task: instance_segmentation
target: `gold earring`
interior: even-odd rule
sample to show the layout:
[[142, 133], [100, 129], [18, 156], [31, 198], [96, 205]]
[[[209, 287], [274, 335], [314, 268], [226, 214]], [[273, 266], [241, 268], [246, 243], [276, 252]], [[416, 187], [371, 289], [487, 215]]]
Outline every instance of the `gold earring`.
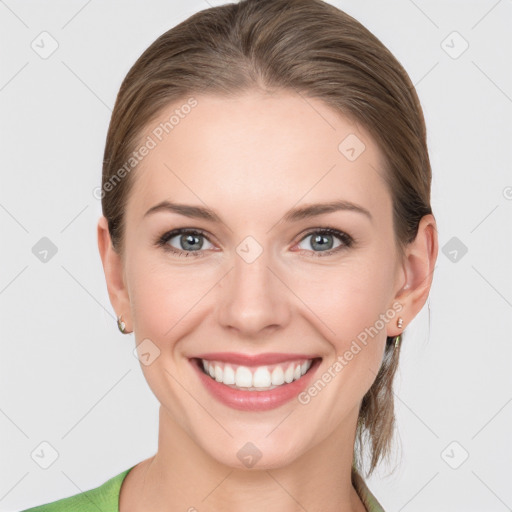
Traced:
[[117, 324], [118, 328], [122, 334], [127, 334], [126, 331], [126, 326], [125, 322], [122, 321], [122, 315], [120, 315], [117, 319]]
[[[401, 334], [395, 337], [395, 348], [397, 348], [400, 342], [401, 336]], [[403, 320], [400, 316], [397, 321], [397, 327], [402, 328], [403, 326]]]

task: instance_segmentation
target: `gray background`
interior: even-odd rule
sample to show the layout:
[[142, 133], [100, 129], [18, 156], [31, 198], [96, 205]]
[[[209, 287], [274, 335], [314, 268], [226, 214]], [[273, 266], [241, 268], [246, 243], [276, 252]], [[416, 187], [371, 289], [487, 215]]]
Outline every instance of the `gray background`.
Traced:
[[[38, 1], [0, 0], [0, 121], [1, 165], [0, 208], [1, 249], [0, 254], [0, 511], [13, 511], [91, 489], [157, 451], [157, 402], [145, 382], [133, 351], [135, 338], [119, 334], [108, 297], [96, 242], [96, 222], [102, 211], [92, 191], [100, 184], [101, 164], [106, 133], [117, 90], [131, 64], [155, 38], [196, 11], [225, 2], [207, 1]], [[391, 476], [385, 464], [366, 482], [387, 511], [503, 511], [512, 509], [511, 463], [512, 389], [511, 381], [512, 281], [512, 174], [511, 170], [512, 110], [512, 4], [511, 0], [451, 1], [402, 0], [386, 1], [330, 1], [351, 14], [382, 40], [406, 68], [418, 90], [426, 118], [433, 171], [432, 206], [438, 222], [440, 250], [429, 302], [409, 327], [395, 386], [398, 428], [395, 462], [401, 461]], [[58, 249], [41, 262], [40, 239], [46, 236]], [[54, 54], [43, 59], [30, 45], [51, 49], [51, 37], [59, 44]], [[59, 455], [52, 464], [52, 449]]]

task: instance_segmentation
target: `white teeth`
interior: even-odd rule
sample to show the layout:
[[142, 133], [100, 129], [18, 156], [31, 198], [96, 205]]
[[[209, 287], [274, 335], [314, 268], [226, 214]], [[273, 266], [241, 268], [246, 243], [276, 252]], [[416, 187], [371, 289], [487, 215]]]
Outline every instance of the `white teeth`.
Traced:
[[311, 360], [309, 360], [307, 361], [301, 365], [301, 375], [304, 375], [310, 367], [311, 365]]
[[209, 361], [202, 359], [202, 365], [206, 374], [216, 381], [232, 387], [243, 388], [250, 391], [257, 390], [268, 390], [286, 383], [288, 384], [299, 379], [308, 371], [312, 364], [312, 360], [302, 361], [258, 367], [252, 367], [232, 365], [218, 361]]
[[219, 365], [215, 365], [215, 380], [219, 382], [222, 382], [223, 380], [223, 371], [222, 369]]
[[223, 375], [223, 383], [229, 385], [234, 385], [235, 383], [235, 373], [232, 367], [228, 365], [225, 365]]
[[294, 379], [294, 366], [290, 364], [284, 373], [284, 379], [286, 383], [291, 383]]
[[235, 383], [237, 387], [250, 387], [253, 385], [252, 380], [252, 373], [248, 368], [243, 366], [239, 366], [236, 371], [235, 378]]
[[282, 367], [278, 366], [272, 371], [271, 380], [272, 385], [282, 385], [284, 382], [284, 373]]
[[271, 377], [270, 373], [266, 367], [258, 367], [253, 376], [253, 387], [268, 387], [272, 384]]

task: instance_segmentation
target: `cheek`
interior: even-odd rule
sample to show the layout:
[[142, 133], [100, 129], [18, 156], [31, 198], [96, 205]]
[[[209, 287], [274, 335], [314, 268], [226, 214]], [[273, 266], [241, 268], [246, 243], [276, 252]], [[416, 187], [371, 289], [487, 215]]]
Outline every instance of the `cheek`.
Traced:
[[[325, 371], [337, 376], [333, 380], [336, 384], [329, 386], [333, 401], [326, 400], [332, 407], [343, 409], [352, 399], [354, 406], [364, 395], [374, 382], [382, 361], [387, 334], [386, 327], [392, 322], [396, 322], [395, 310], [391, 308], [393, 284], [393, 262], [392, 255], [384, 256], [385, 252], [373, 249], [352, 257], [347, 257], [339, 266], [326, 268], [300, 277], [296, 282], [300, 283], [297, 293], [315, 314], [309, 317], [327, 343], [329, 354]], [[342, 389], [347, 402], [343, 405], [335, 397], [336, 391]], [[340, 362], [336, 368], [332, 367], [336, 361]]]
[[154, 258], [141, 258], [134, 261], [130, 275], [130, 296], [133, 307], [134, 326], [140, 336], [154, 338], [157, 344], [170, 339], [176, 339], [193, 317], [195, 307], [208, 291], [212, 285], [193, 273], [190, 266], [181, 268], [176, 265], [171, 265], [161, 261], [155, 262]]
[[[341, 418], [358, 407], [362, 399], [374, 382], [382, 362], [386, 340], [386, 325], [396, 321], [394, 308], [388, 309], [392, 288], [392, 266], [381, 259], [370, 263], [373, 258], [361, 258], [357, 264], [353, 262], [341, 265], [335, 272], [330, 268], [329, 279], [310, 278], [309, 282], [301, 279], [300, 293], [303, 299], [314, 311], [317, 318], [312, 320], [327, 344], [329, 353], [322, 371], [306, 392], [306, 397], [321, 413], [317, 411], [319, 417], [329, 418], [324, 426], [327, 431], [336, 428]], [[320, 399], [313, 398], [318, 394]]]
[[386, 330], [378, 320], [390, 306], [389, 301], [393, 283], [392, 267], [383, 261], [372, 263], [369, 258], [360, 257], [357, 261], [353, 260], [344, 262], [338, 267], [332, 267], [321, 272], [313, 272], [295, 280], [298, 284], [296, 289], [297, 293], [318, 317], [317, 324], [323, 323], [322, 333], [331, 341], [336, 348], [343, 349], [347, 341], [355, 338], [366, 329], [376, 325], [381, 335], [385, 336]]
[[130, 270], [130, 298], [132, 305], [132, 316], [137, 345], [149, 348], [142, 351], [150, 353], [150, 361], [144, 362], [140, 352], [141, 366], [144, 376], [155, 396], [176, 418], [185, 417], [186, 408], [182, 399], [183, 391], [179, 383], [184, 382], [188, 369], [182, 365], [176, 365], [176, 353], [180, 346], [180, 341], [198, 325], [202, 299], [211, 287], [211, 283], [192, 271], [192, 266], [180, 268], [175, 264], [171, 265], [163, 258], [140, 254], [132, 258]]

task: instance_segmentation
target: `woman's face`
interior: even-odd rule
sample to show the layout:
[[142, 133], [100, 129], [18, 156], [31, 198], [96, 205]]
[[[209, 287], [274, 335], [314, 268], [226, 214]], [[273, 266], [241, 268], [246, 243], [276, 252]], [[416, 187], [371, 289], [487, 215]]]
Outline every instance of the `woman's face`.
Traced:
[[[261, 457], [257, 466], [270, 468], [285, 465], [327, 439], [342, 439], [351, 447], [361, 400], [374, 381], [382, 359], [387, 335], [396, 335], [396, 298], [405, 278], [394, 244], [391, 198], [383, 179], [383, 158], [367, 132], [338, 115], [321, 101], [288, 93], [269, 95], [252, 92], [236, 97], [195, 96], [196, 106], [183, 108], [187, 100], [168, 106], [140, 139], [150, 147], [133, 172], [134, 185], [126, 209], [124, 276], [131, 314], [124, 316], [140, 345], [141, 366], [149, 385], [161, 404], [165, 423], [184, 430], [199, 448], [218, 461], [233, 467], [248, 467], [247, 456]], [[315, 359], [306, 375], [291, 383], [277, 384], [306, 369], [305, 359]], [[307, 207], [343, 202], [353, 207], [300, 211]], [[203, 358], [220, 363], [211, 365], [215, 379], [203, 373]], [[268, 387], [269, 380], [277, 385], [272, 391], [247, 390], [247, 386]], [[216, 379], [238, 382], [240, 391]], [[153, 208], [166, 202], [181, 206], [177, 208]], [[264, 356], [269, 359], [243, 360], [243, 356]], [[184, 233], [165, 234], [182, 228], [194, 233]]]

